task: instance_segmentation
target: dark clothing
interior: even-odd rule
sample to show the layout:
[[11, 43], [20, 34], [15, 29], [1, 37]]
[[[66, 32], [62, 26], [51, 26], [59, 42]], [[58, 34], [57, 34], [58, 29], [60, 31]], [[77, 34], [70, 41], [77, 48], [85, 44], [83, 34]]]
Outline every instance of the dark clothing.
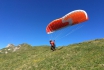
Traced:
[[55, 51], [53, 50], [55, 50], [55, 46], [51, 46], [51, 50]]

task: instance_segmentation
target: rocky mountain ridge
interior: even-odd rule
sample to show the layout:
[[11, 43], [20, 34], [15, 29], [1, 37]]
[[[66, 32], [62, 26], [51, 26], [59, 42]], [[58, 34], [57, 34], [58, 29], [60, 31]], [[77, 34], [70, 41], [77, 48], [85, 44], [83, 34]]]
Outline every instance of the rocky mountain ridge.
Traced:
[[9, 52], [14, 52], [20, 49], [21, 45], [16, 46], [13, 44], [8, 44], [6, 47], [0, 50], [0, 53], [4, 53], [7, 54]]

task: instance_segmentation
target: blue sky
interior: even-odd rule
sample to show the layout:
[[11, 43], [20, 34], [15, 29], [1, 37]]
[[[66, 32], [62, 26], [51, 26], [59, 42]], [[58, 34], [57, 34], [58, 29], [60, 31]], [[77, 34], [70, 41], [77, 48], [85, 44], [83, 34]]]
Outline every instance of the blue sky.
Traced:
[[[70, 44], [77, 43], [81, 42], [95, 39], [100, 38], [104, 38], [104, 4], [104, 0], [0, 0], [0, 49], [3, 48], [9, 44], [11, 44], [18, 45], [23, 43], [27, 43], [33, 46], [45, 45], [49, 45], [49, 41], [51, 37], [53, 40], [55, 35], [56, 37], [59, 33], [48, 35], [46, 32], [46, 26], [52, 21], [65, 15], [70, 12], [74, 10], [81, 9], [86, 11], [88, 15], [89, 19], [89, 20], [78, 25], [73, 26], [69, 28], [65, 28], [67, 29], [64, 31], [58, 31], [63, 33], [57, 38], [56, 43], [57, 46], [69, 45]], [[69, 33], [71, 33], [67, 36], [64, 36]]]

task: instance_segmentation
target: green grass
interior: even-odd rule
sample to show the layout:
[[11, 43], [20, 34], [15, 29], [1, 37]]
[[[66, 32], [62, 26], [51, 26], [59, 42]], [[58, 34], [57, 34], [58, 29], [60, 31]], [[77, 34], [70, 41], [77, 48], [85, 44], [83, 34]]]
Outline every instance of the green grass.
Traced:
[[27, 45], [21, 45], [23, 46], [19, 50], [15, 52], [11, 52], [6, 54], [2, 53], [0, 53], [0, 70], [104, 70], [104, 39], [96, 39], [96, 40], [74, 44], [66, 46], [58, 47], [56, 51], [51, 51], [49, 46], [32, 47], [32, 46], [25, 44]]

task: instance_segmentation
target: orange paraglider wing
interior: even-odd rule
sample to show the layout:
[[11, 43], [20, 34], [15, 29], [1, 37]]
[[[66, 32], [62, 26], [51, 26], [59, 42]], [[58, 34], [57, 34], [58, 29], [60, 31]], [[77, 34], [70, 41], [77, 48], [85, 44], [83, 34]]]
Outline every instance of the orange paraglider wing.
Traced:
[[88, 20], [88, 16], [86, 12], [83, 10], [76, 10], [74, 11], [73, 11], [67, 14], [61, 18], [54, 20], [48, 24], [48, 26], [46, 28], [46, 32], [49, 34], [55, 31], [65, 27], [67, 26], [76, 25], [74, 24], [79, 24], [80, 23]]

